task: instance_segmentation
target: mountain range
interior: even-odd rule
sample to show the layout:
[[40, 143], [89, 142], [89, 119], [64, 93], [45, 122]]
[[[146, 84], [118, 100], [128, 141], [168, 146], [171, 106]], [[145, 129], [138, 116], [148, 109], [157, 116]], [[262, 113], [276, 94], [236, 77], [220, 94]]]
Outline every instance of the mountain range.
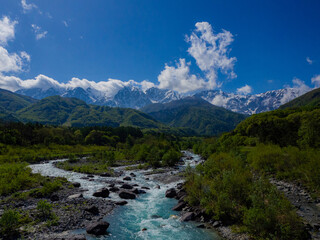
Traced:
[[93, 105], [89, 104], [82, 100], [75, 98], [57, 96], [50, 96], [39, 100], [5, 90], [0, 89], [0, 121], [7, 121], [36, 122], [43, 124], [69, 126], [87, 126], [100, 125], [116, 127], [119, 126], [132, 126], [146, 129], [185, 135], [217, 135], [232, 129], [247, 116], [241, 114], [232, 112], [221, 107], [214, 106], [199, 97], [189, 97], [172, 101], [168, 103], [155, 103], [141, 109], [141, 111], [135, 109]]
[[88, 104], [115, 107], [139, 109], [153, 103], [166, 103], [177, 100], [182, 99], [186, 97], [193, 96], [199, 97], [212, 104], [218, 106], [223, 107], [234, 112], [245, 114], [249, 115], [273, 110], [278, 108], [282, 105], [303, 94], [307, 91], [297, 88], [290, 88], [268, 91], [264, 93], [249, 95], [244, 95], [232, 93], [227, 93], [220, 90], [211, 90], [203, 91], [191, 94], [185, 94], [183, 95], [171, 90], [160, 89], [156, 87], [152, 87], [148, 89], [144, 90], [139, 86], [133, 84], [124, 86], [106, 92], [102, 90], [91, 88], [83, 88], [79, 87], [73, 88], [66, 88], [58, 86], [53, 86], [42, 88], [27, 88], [16, 91], [17, 93], [37, 99], [42, 99], [49, 96], [58, 95], [64, 97], [73, 97], [84, 101]]

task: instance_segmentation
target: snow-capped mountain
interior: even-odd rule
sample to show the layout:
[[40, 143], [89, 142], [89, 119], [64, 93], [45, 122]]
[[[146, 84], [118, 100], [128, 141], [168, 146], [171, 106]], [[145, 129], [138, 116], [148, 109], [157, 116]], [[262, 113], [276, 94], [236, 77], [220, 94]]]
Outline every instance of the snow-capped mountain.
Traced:
[[252, 95], [242, 95], [231, 93], [227, 93], [217, 90], [213, 90], [205, 91], [195, 94], [195, 96], [198, 96], [214, 105], [220, 106], [235, 112], [252, 115], [252, 114], [264, 112], [273, 110], [278, 108], [282, 105], [299, 96], [306, 93], [306, 89], [292, 88], [286, 88], [284, 89], [274, 90], [263, 93]]
[[80, 87], [73, 88], [51, 87], [46, 89], [36, 88], [21, 89], [15, 92], [17, 93], [35, 98], [36, 99], [40, 99], [51, 96], [58, 95], [65, 97], [72, 97], [80, 99], [84, 101], [89, 104], [104, 105], [114, 107], [132, 108], [137, 109], [141, 108], [152, 103], [166, 103], [171, 101], [180, 99], [181, 97], [178, 93], [171, 90], [166, 90], [153, 87], [148, 89], [144, 92], [139, 86], [135, 86], [124, 86], [116, 91], [113, 91], [113, 94], [109, 95], [103, 91], [99, 91], [96, 89], [89, 88], [85, 89]]
[[[21, 89], [15, 92], [38, 99], [41, 99], [49, 96], [58, 95], [65, 97], [74, 97], [82, 100], [89, 104], [103, 105], [115, 107], [119, 107], [139, 109], [152, 103], [166, 103], [186, 97], [186, 95], [182, 96], [177, 92], [170, 90], [160, 89], [156, 87], [152, 87], [144, 90], [139, 86], [133, 84], [131, 85], [121, 86], [106, 93], [103, 89], [99, 91], [98, 89], [88, 88], [87, 89], [79, 87], [74, 88], [52, 87], [46, 89], [36, 88]], [[286, 88], [284, 89], [274, 90], [263, 93], [252, 95], [243, 95], [232, 93], [227, 93], [220, 90], [212, 90], [204, 91], [189, 95], [199, 97], [214, 105], [220, 106], [235, 112], [252, 115], [253, 114], [277, 109], [281, 105], [305, 93], [308, 90], [297, 88]]]

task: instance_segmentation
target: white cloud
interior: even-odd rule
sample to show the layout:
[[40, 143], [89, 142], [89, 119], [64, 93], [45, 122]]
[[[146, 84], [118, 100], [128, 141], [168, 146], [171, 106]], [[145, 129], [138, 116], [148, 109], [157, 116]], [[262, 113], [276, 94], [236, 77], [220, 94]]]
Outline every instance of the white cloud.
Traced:
[[225, 107], [226, 109], [227, 105], [227, 104], [230, 99], [230, 97], [224, 96], [220, 94], [218, 95], [217, 95], [212, 99], [211, 104], [222, 107]]
[[283, 92], [283, 96], [281, 100], [280, 99], [281, 104], [284, 104], [293, 99], [311, 90], [311, 88], [305, 84], [305, 82], [297, 78], [295, 78], [292, 80], [293, 86], [285, 85], [284, 88], [285, 92]]
[[44, 90], [48, 90], [49, 88], [53, 88], [58, 90], [62, 90], [73, 89], [78, 87], [82, 88], [86, 90], [90, 88], [90, 91], [96, 96], [100, 97], [111, 98], [115, 96], [119, 90], [126, 86], [136, 86], [146, 90], [155, 85], [152, 83], [147, 81], [143, 81], [140, 83], [132, 80], [124, 82], [120, 80], [114, 79], [109, 79], [105, 81], [96, 82], [85, 79], [73, 78], [66, 83], [60, 83], [56, 80], [47, 76], [41, 74], [33, 79], [22, 80], [22, 79], [12, 76], [6, 76], [0, 73], [0, 88], [6, 89], [12, 91], [16, 91], [22, 89], [38, 88]]
[[66, 26], [64, 27], [68, 27], [69, 26], [67, 22], [66, 21], [62, 21], [62, 23]]
[[10, 54], [6, 49], [0, 46], [0, 73], [3, 72], [16, 72], [21, 71], [25, 61], [29, 62], [30, 61], [30, 57], [26, 52], [22, 52], [21, 51], [20, 56], [16, 53], [14, 53]]
[[191, 45], [188, 50], [189, 54], [194, 57], [198, 66], [205, 74], [208, 81], [207, 88], [211, 89], [219, 87], [223, 84], [218, 81], [218, 71], [226, 75], [230, 78], [235, 78], [237, 77], [233, 70], [236, 59], [235, 57], [228, 57], [228, 54], [231, 49], [229, 47], [233, 40], [233, 35], [228, 31], [224, 30], [221, 32], [216, 34], [214, 33], [211, 25], [207, 22], [198, 22], [195, 24], [196, 28], [191, 35], [186, 37], [186, 39]]
[[46, 37], [46, 36], [48, 32], [46, 31], [42, 31], [41, 27], [38, 26], [34, 24], [31, 25], [31, 26], [36, 36], [36, 39], [39, 40], [45, 37]]
[[1, 18], [0, 21], [0, 45], [6, 45], [8, 41], [13, 39], [15, 35], [15, 25], [19, 22], [15, 21], [11, 21], [7, 16], [3, 16], [2, 20]]
[[21, 0], [21, 5], [23, 9], [23, 10], [25, 13], [32, 10], [33, 8], [37, 8], [37, 7], [36, 5], [32, 3], [29, 4], [25, 1], [27, 0]]
[[306, 61], [311, 65], [313, 62], [309, 57], [306, 57]]
[[319, 88], [317, 87], [320, 87], [320, 74], [318, 75], [314, 75], [316, 76], [312, 77], [311, 81], [315, 86], [315, 87]]
[[242, 95], [246, 95], [251, 93], [252, 91], [252, 87], [246, 84], [246, 85], [240, 88], [237, 88], [237, 93]]
[[141, 87], [144, 92], [149, 89], [156, 86], [155, 85], [155, 84], [151, 82], [145, 80], [140, 83], [141, 85]]
[[27, 60], [25, 61], [30, 62], [31, 60], [31, 58], [29, 54], [24, 51], [21, 51], [20, 54], [21, 58]]
[[162, 89], [169, 89], [183, 93], [207, 88], [208, 83], [203, 80], [204, 79], [199, 78], [195, 75], [190, 74], [190, 70], [189, 67], [190, 63], [186, 63], [185, 59], [179, 59], [179, 62], [176, 63], [176, 68], [175, 66], [171, 66], [165, 65], [165, 69], [162, 71], [158, 77], [159, 85], [158, 87]]

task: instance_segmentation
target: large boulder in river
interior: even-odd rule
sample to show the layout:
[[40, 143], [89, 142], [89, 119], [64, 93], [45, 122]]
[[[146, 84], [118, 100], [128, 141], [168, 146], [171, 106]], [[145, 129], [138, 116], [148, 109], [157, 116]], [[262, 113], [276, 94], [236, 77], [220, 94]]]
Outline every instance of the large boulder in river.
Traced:
[[100, 174], [101, 177], [112, 177], [112, 174], [107, 172]]
[[136, 197], [136, 195], [134, 193], [126, 191], [122, 191], [119, 193], [119, 197], [125, 199], [135, 199]]
[[109, 196], [109, 190], [107, 188], [103, 188], [93, 193], [93, 196], [96, 197], [100, 197], [105, 198]]
[[122, 179], [126, 181], [131, 181], [131, 177], [127, 176]]
[[95, 222], [90, 224], [86, 227], [86, 231], [88, 234], [99, 235], [105, 235], [107, 232], [108, 226], [109, 228], [109, 223], [107, 222], [101, 221], [99, 222]]
[[75, 182], [71, 184], [76, 188], [78, 188], [82, 185], [78, 182]]
[[119, 188], [128, 189], [133, 189], [133, 186], [132, 186], [128, 184], [124, 184]]
[[119, 188], [117, 187], [113, 187], [109, 188], [109, 191], [114, 192], [118, 192], [119, 190]]
[[194, 213], [192, 212], [188, 212], [184, 214], [183, 214], [180, 219], [182, 221], [189, 221], [194, 219]]
[[114, 203], [117, 205], [118, 205], [122, 206], [127, 204], [129, 202], [125, 201], [119, 201]]
[[171, 188], [167, 190], [165, 194], [166, 197], [169, 198], [174, 198], [177, 194], [175, 189], [173, 188]]
[[85, 209], [85, 211], [89, 212], [95, 215], [99, 215], [99, 211], [98, 207], [97, 207], [93, 205], [94, 206], [90, 206]]

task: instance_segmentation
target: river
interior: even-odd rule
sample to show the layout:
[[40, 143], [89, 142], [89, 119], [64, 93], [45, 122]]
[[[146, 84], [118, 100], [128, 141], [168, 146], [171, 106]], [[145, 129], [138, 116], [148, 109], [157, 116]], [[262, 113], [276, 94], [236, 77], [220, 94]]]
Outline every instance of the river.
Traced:
[[[86, 234], [86, 238], [91, 240], [100, 239], [115, 239], [124, 240], [135, 239], [139, 240], [146, 239], [151, 239], [200, 240], [216, 240], [221, 239], [214, 231], [205, 229], [197, 228], [198, 223], [190, 222], [181, 222], [179, 219], [179, 213], [171, 210], [178, 200], [166, 198], [165, 195], [166, 190], [175, 186], [178, 182], [167, 184], [159, 183], [151, 178], [147, 181], [143, 170], [125, 172], [125, 175], [134, 172], [136, 176], [130, 183], [151, 188], [145, 194], [141, 194], [134, 200], [129, 200], [127, 205], [116, 208], [111, 214], [104, 217], [104, 219], [111, 224], [108, 230], [109, 235], [97, 238]], [[55, 160], [44, 164], [35, 164], [30, 166], [34, 173], [39, 173], [45, 176], [58, 177], [64, 177], [73, 182], [77, 182], [81, 183], [81, 188], [89, 190], [84, 192], [84, 197], [91, 198], [94, 191], [106, 186], [105, 177], [95, 176], [93, 182], [82, 178], [87, 175], [78, 173], [66, 171], [59, 169], [54, 166], [54, 162], [63, 160]], [[200, 161], [200, 156], [189, 152], [184, 153], [189, 157], [183, 157], [184, 165], [179, 168], [180, 172], [188, 163], [191, 167], [195, 165]], [[109, 200], [121, 200], [116, 193], [110, 193]], [[85, 234], [85, 229], [79, 229], [74, 232]], [[161, 189], [156, 188], [157, 184], [161, 186]], [[122, 180], [123, 176], [114, 180]], [[147, 229], [144, 231], [141, 229]]]

